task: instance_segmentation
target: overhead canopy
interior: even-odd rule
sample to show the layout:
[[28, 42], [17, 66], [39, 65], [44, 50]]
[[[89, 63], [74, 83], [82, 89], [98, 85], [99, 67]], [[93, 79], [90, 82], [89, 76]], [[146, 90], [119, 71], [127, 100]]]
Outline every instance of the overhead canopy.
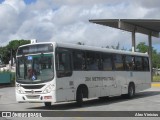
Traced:
[[160, 20], [150, 19], [92, 19], [94, 20], [90, 20], [88, 21], [94, 23], [107, 26], [120, 29], [123, 30], [131, 32], [136, 32], [148, 35], [150, 35], [155, 37], [159, 37], [160, 27]]

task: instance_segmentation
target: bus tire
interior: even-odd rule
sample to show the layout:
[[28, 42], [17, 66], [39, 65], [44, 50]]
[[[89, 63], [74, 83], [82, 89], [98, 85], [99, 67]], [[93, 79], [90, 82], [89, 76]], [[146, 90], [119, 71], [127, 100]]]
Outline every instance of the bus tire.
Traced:
[[134, 83], [130, 83], [128, 89], [127, 99], [128, 97], [129, 99], [134, 97], [135, 95], [135, 87]]
[[45, 103], [45, 107], [51, 107], [51, 102], [45, 102], [44, 105]]
[[77, 106], [80, 107], [82, 106], [83, 102], [83, 94], [81, 86], [80, 88], [78, 88], [76, 96]]

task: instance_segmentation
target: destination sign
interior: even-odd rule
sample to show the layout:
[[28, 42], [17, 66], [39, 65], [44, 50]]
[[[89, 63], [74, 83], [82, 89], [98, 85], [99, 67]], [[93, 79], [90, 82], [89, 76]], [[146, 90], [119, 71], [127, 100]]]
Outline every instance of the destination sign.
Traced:
[[18, 49], [17, 55], [31, 54], [36, 53], [40, 53], [53, 52], [53, 45], [51, 44], [35, 44], [37, 45], [32, 45], [21, 47]]

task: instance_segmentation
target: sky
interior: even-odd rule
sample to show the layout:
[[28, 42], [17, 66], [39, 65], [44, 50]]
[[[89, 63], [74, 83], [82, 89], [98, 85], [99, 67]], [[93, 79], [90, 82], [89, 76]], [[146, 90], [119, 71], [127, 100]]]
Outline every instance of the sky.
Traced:
[[[89, 22], [89, 19], [160, 19], [160, 13], [159, 15], [160, 7], [160, 0], [0, 0], [0, 46], [4, 46], [8, 44], [10, 40], [23, 39], [37, 39], [38, 42], [48, 42], [53, 41], [58, 42], [71, 43], [75, 44], [80, 41], [86, 45], [100, 47], [115, 46], [120, 42], [120, 47], [128, 50], [131, 49], [131, 33], [120, 30], [113, 28], [95, 24]], [[140, 42], [146, 42], [148, 45], [148, 36], [136, 33], [136, 45]], [[160, 53], [160, 38], [153, 38], [153, 47]]]

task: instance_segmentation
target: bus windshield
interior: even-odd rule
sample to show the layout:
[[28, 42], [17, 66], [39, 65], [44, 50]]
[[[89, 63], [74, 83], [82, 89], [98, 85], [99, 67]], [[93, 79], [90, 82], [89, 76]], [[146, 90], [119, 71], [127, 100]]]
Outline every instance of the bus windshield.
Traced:
[[17, 68], [16, 70], [17, 82], [24, 83], [35, 83], [39, 82], [38, 83], [52, 80], [54, 76], [53, 58], [53, 54], [36, 54], [34, 55], [29, 55], [25, 56], [17, 57]]

